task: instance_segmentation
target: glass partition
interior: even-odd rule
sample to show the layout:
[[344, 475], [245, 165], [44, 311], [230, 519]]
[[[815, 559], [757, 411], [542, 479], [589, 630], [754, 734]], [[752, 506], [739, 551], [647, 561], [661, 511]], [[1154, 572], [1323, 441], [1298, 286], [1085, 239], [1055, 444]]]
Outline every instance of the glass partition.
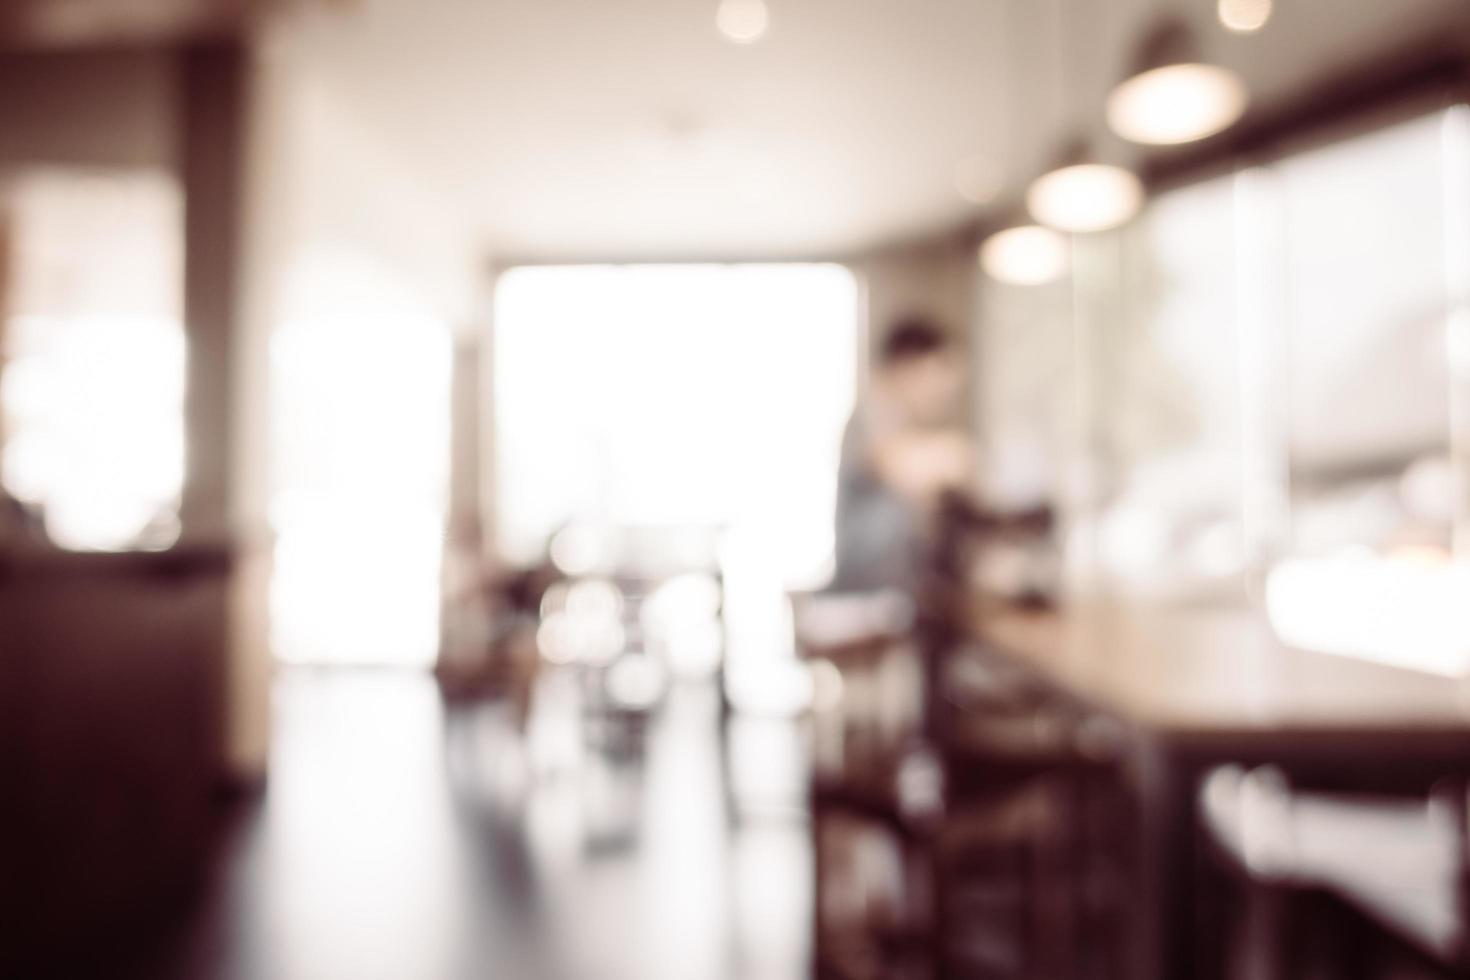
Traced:
[[1104, 581], [1114, 590], [1180, 600], [1236, 593], [1246, 562], [1243, 504], [1244, 458], [1242, 330], [1237, 298], [1237, 179], [1228, 175], [1165, 194], [1114, 244], [1116, 265], [1104, 282], [1121, 282], [1121, 292], [1092, 323], [1095, 430], [1092, 441], [1097, 455], [1097, 562]]
[[1284, 223], [1283, 256], [1286, 275], [1286, 437], [1291, 515], [1287, 557], [1274, 568], [1267, 584], [1267, 604], [1278, 630], [1300, 644], [1451, 673], [1470, 665], [1470, 575], [1453, 561], [1456, 524], [1463, 522], [1463, 472], [1456, 473], [1455, 389], [1466, 385], [1462, 364], [1458, 378], [1451, 362], [1451, 326], [1456, 318], [1456, 280], [1465, 274], [1453, 244], [1467, 235], [1470, 168], [1464, 167], [1465, 109], [1441, 111], [1288, 157], [1276, 167]]
[[[1083, 473], [1071, 490], [1071, 553], [1083, 554], [1102, 593], [1136, 600], [1261, 603], [1282, 638], [1299, 645], [1451, 674], [1470, 667], [1470, 577], [1466, 569], [1470, 344], [1470, 109], [1457, 106], [1409, 115], [1351, 136], [1282, 151], [1273, 159], [1158, 195], [1139, 219], [1122, 232], [1076, 239], [1073, 264], [1072, 385], [1047, 391], [1029, 410], [1032, 420], [1070, 411], [1076, 439], [1053, 456], [1064, 470]], [[991, 367], [990, 420], [1011, 418], [1014, 433], [1028, 414], [1012, 372], [1029, 377], [1031, 361], [1014, 353], [1043, 340], [1014, 341], [1020, 320], [986, 324], [991, 344], [1010, 337], [1003, 361]]]

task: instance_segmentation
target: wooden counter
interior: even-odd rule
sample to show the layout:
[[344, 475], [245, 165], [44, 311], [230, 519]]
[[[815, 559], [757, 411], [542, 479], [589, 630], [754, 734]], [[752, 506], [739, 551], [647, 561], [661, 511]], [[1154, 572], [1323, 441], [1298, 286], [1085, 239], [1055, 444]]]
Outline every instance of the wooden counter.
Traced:
[[1116, 733], [1117, 772], [1137, 806], [1137, 950], [1130, 976], [1155, 980], [1209, 977], [1219, 964], [1210, 914], [1198, 904], [1203, 841], [1198, 817], [1198, 791], [1203, 777], [1225, 763], [1279, 766], [1289, 777], [1324, 786], [1368, 792], [1422, 791], [1434, 778], [1470, 774], [1470, 682], [1357, 659], [1292, 648], [1277, 640], [1263, 616], [1243, 608], [1086, 606], [1046, 613], [995, 610], [973, 600], [950, 600], [943, 615], [950, 655], [975, 656], [1019, 671]]
[[1306, 736], [1337, 732], [1393, 734], [1470, 733], [1470, 682], [1348, 657], [1293, 648], [1278, 641], [1263, 616], [1238, 608], [1154, 608], [1093, 606], [1049, 613], [989, 612], [972, 604], [963, 608], [965, 631], [996, 652], [1021, 664], [1077, 700], [1161, 735], [1264, 736], [1275, 740], [1297, 733]]

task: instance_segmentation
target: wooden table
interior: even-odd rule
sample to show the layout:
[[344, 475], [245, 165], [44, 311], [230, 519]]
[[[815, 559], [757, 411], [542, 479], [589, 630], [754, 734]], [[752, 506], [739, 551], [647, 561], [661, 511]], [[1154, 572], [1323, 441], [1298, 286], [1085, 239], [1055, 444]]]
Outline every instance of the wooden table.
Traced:
[[1196, 951], [1208, 925], [1196, 904], [1196, 867], [1200, 855], [1196, 815], [1197, 788], [1203, 775], [1220, 763], [1275, 764], [1291, 775], [1342, 787], [1386, 790], [1450, 773], [1470, 773], [1470, 683], [1372, 662], [1291, 648], [1278, 641], [1263, 616], [1243, 608], [1154, 608], [1095, 605], [1048, 613], [997, 612], [971, 600], [951, 601], [948, 618], [964, 650], [1018, 667], [1117, 731], [1124, 775], [1137, 797], [1140, 817], [1140, 932], [1133, 975], [1142, 978], [1193, 978], [1208, 974]]

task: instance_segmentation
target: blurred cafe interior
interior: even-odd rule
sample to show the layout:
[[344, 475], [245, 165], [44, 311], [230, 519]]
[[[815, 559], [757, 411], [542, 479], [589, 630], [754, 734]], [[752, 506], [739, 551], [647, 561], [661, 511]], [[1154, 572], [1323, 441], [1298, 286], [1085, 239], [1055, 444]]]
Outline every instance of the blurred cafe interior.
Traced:
[[1447, 0], [7, 0], [0, 4], [0, 979], [63, 980], [1405, 980], [1470, 976], [1470, 3]]

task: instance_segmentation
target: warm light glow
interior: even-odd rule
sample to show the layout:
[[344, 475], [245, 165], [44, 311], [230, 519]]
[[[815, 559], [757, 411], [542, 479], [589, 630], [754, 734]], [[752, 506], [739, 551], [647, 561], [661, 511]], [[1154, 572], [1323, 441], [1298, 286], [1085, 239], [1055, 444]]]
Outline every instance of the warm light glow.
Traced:
[[1194, 63], [1168, 65], [1141, 73], [1123, 82], [1110, 95], [1107, 105], [1107, 119], [1112, 130], [1120, 136], [1136, 143], [1159, 145], [1174, 145], [1202, 139], [1226, 129], [1238, 120], [1246, 107], [1247, 93], [1243, 82], [1236, 73], [1218, 66]]
[[42, 508], [48, 536], [60, 546], [78, 551], [167, 548], [177, 536], [176, 508], [183, 477], [183, 401], [184, 343], [179, 323], [163, 319], [98, 317], [61, 320], [17, 318], [10, 326], [21, 339], [38, 338], [28, 354], [17, 358], [0, 383], [0, 398], [11, 437], [5, 448], [0, 476], [14, 497]]
[[1219, 20], [1227, 29], [1239, 33], [1250, 33], [1260, 30], [1269, 20], [1273, 11], [1273, 0], [1219, 0], [1218, 9]]
[[1066, 273], [1068, 265], [1067, 242], [1063, 236], [1050, 229], [1032, 225], [1011, 227], [991, 236], [981, 246], [979, 258], [985, 273], [997, 281], [1018, 285], [1038, 285], [1054, 281]]
[[1042, 224], [1058, 230], [1079, 233], [1103, 231], [1122, 225], [1132, 218], [1141, 207], [1144, 195], [1142, 185], [1134, 174], [1124, 168], [1103, 164], [1077, 164], [1052, 171], [1035, 180], [1027, 192], [1027, 207], [1033, 217]]
[[[582, 575], [618, 567], [620, 528], [721, 528], [758, 535], [775, 559], [776, 590], [821, 582], [830, 570], [838, 452], [855, 393], [856, 284], [850, 272], [834, 265], [523, 267], [505, 272], [497, 286], [494, 372], [497, 544], [511, 562], [541, 561], [549, 538], [552, 559], [565, 574]], [[749, 398], [752, 378], [769, 384], [765, 398]], [[786, 477], [779, 488], [768, 480], [769, 466], [779, 466]]]
[[731, 702], [738, 712], [752, 716], [791, 716], [810, 708], [813, 698], [813, 677], [806, 665], [793, 658], [754, 659], [732, 666], [726, 677], [726, 691]]
[[767, 31], [769, 24], [769, 13], [763, 0], [722, 0], [717, 11], [716, 21], [719, 29], [724, 36], [735, 43], [748, 44], [759, 40]]

